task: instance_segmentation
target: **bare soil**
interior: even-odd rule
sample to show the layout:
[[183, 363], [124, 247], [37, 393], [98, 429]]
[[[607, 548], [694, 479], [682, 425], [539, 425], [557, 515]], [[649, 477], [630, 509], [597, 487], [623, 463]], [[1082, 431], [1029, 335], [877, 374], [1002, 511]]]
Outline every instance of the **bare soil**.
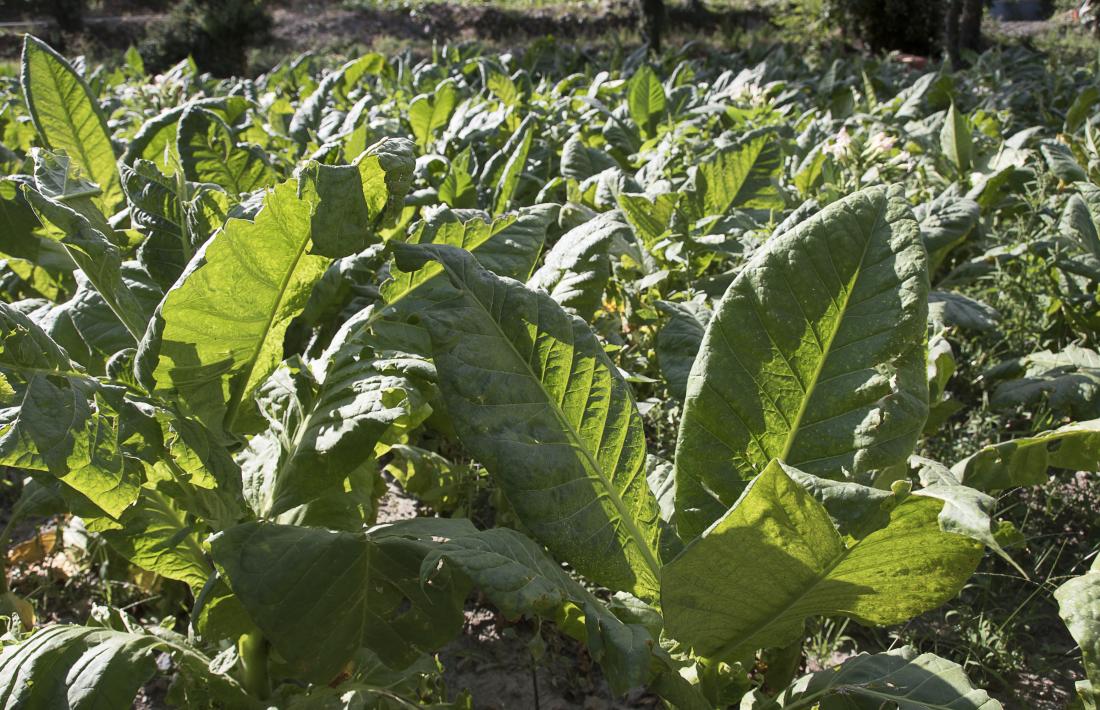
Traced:
[[[473, 40], [496, 44], [525, 43], [534, 38], [552, 36], [569, 41], [590, 40], [616, 33], [633, 33], [639, 26], [638, 4], [630, 0], [605, 0], [602, 4], [509, 8], [477, 3], [433, 2], [351, 9], [338, 0], [313, 0], [306, 2], [286, 1], [273, 3], [273, 42], [264, 49], [269, 53], [292, 55], [329, 49], [365, 49], [387, 39], [411, 44]], [[76, 51], [97, 56], [140, 44], [150, 25], [164, 18], [163, 3], [134, 0], [106, 0], [84, 20], [89, 31], [78, 37], [57, 37], [52, 19], [0, 11], [0, 58], [14, 59], [19, 55], [22, 32], [33, 32], [50, 36], [57, 43], [69, 44], [68, 53]], [[769, 22], [769, 15], [763, 10], [725, 10], [721, 12], [693, 12], [682, 5], [668, 8], [670, 28], [711, 36], [762, 26]]]

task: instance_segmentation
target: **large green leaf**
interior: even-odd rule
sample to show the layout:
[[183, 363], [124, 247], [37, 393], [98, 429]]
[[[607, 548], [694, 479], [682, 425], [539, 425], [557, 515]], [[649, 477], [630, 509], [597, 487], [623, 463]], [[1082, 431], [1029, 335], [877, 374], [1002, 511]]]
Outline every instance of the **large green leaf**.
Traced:
[[964, 485], [984, 491], [995, 491], [1021, 486], [1041, 485], [1047, 481], [1049, 467], [1091, 471], [1100, 469], [1100, 418], [1088, 421], [1073, 423], [1029, 437], [1020, 438], [988, 446], [954, 465], [952, 471]]
[[410, 143], [406, 140], [386, 138], [372, 145], [349, 165], [326, 165], [312, 161], [300, 170], [303, 195], [322, 204], [312, 217], [313, 243], [316, 253], [335, 258], [360, 252], [370, 245], [378, 242], [377, 229], [394, 225], [402, 211], [405, 197], [411, 186], [415, 164]]
[[799, 679], [773, 699], [756, 692], [751, 702], [742, 702], [742, 710], [790, 710], [815, 708], [896, 707], [905, 710], [1000, 710], [1002, 706], [984, 691], [973, 687], [961, 666], [931, 653], [919, 654], [909, 646], [887, 652], [871, 655], [862, 653], [847, 660], [838, 666], [809, 674]]
[[637, 126], [648, 136], [654, 136], [659, 122], [664, 116], [666, 104], [666, 96], [659, 77], [649, 65], [642, 65], [632, 76], [627, 85], [627, 103], [631, 117]]
[[495, 477], [526, 526], [561, 559], [601, 584], [652, 599], [657, 592], [658, 507], [645, 478], [645, 440], [642, 422], [629, 387], [584, 322], [565, 313], [549, 296], [487, 272], [469, 252], [442, 245], [396, 245], [409, 268], [431, 259], [441, 263], [452, 285], [421, 315], [431, 335], [433, 353], [445, 402], [464, 445]]
[[925, 253], [918, 228], [902, 198], [883, 188], [871, 188], [846, 198], [767, 243], [737, 276], [716, 308], [690, 376], [677, 447], [677, 526], [685, 540], [697, 535], [731, 506], [749, 481], [774, 457], [823, 477], [865, 479], [875, 471], [905, 462], [921, 432], [928, 410], [925, 353], [928, 282]]
[[435, 87], [431, 95], [420, 94], [408, 106], [408, 120], [418, 148], [423, 152], [428, 152], [433, 142], [437, 131], [446, 126], [455, 108], [458, 97], [458, 91], [453, 81], [443, 81]]
[[973, 148], [970, 123], [965, 113], [959, 111], [953, 102], [947, 112], [940, 136], [940, 146], [944, 154], [959, 174], [965, 173], [971, 166]]
[[[347, 172], [358, 186], [358, 195], [348, 192], [345, 178], [333, 181], [320, 177], [342, 168], [305, 170], [301, 179], [288, 180], [267, 194], [254, 221], [231, 219], [202, 249], [178, 283], [164, 297], [158, 316], [143, 339], [141, 369], [151, 372], [157, 391], [174, 394], [207, 426], [218, 431], [223, 424], [232, 427], [244, 403], [282, 359], [283, 336], [292, 319], [302, 310], [314, 284], [321, 278], [331, 258], [352, 253], [379, 239], [372, 228], [393, 196], [388, 173], [376, 155], [364, 155], [357, 170]], [[342, 217], [361, 228], [332, 228]], [[398, 166], [401, 171], [411, 170], [411, 158]]]
[[310, 252], [311, 219], [315, 205], [299, 196], [297, 180], [290, 180], [268, 193], [254, 221], [231, 219], [205, 246], [179, 282], [167, 293], [158, 311], [163, 326], [149, 330], [142, 345], [151, 342], [158, 357], [153, 375], [158, 391], [177, 396], [206, 426], [219, 431], [224, 421], [230, 427], [241, 405], [282, 359], [282, 339], [291, 319], [301, 311], [313, 285], [323, 274], [329, 260]]
[[113, 524], [98, 532], [113, 548], [137, 566], [167, 578], [185, 582], [198, 594], [213, 572], [211, 565], [207, 562], [199, 535], [202, 530], [181, 511], [170, 497], [153, 488], [143, 488], [135, 504], [122, 513], [119, 520], [120, 527]]
[[937, 519], [944, 504], [933, 498], [910, 496], [891, 509], [887, 524], [847, 547], [824, 506], [787, 475], [778, 460], [773, 462], [753, 481], [730, 511], [662, 570], [662, 604], [669, 634], [691, 645], [698, 654], [709, 658], [738, 659], [760, 648], [783, 646], [800, 638], [806, 619], [817, 616], [849, 616], [865, 624], [895, 624], [938, 606], [956, 595], [975, 569], [983, 553], [980, 545], [962, 536], [943, 532]]
[[137, 470], [122, 454], [121, 445], [124, 439], [119, 413], [112, 410], [92, 383], [73, 377], [57, 378], [38, 374], [28, 380], [17, 407], [5, 411], [0, 423], [0, 464], [50, 474], [85, 496], [108, 515], [117, 517], [137, 498], [140, 480]]
[[25, 101], [32, 119], [44, 146], [52, 150], [65, 150], [103, 192], [94, 199], [105, 214], [112, 215], [122, 202], [123, 194], [115, 155], [106, 121], [91, 90], [87, 84], [59, 54], [39, 39], [26, 34], [23, 45], [21, 79]]
[[215, 706], [248, 709], [260, 706], [231, 677], [211, 669], [212, 661], [174, 634], [162, 631], [157, 635], [136, 631], [118, 631], [106, 628], [65, 625], [54, 625], [41, 630], [22, 643], [5, 647], [0, 656], [0, 702], [4, 707], [28, 710], [94, 710], [132, 707], [139, 689], [157, 673], [157, 652], [166, 652], [178, 669], [181, 695], [194, 701], [196, 707]]
[[176, 137], [176, 148], [184, 174], [189, 181], [213, 183], [222, 187], [234, 196], [272, 185], [277, 177], [268, 165], [266, 156], [258, 146], [243, 145], [235, 142], [231, 128], [216, 114], [199, 106], [189, 106], [180, 119]]
[[779, 190], [777, 180], [782, 168], [782, 146], [776, 132], [769, 130], [762, 130], [748, 134], [732, 146], [720, 149], [710, 158], [698, 166], [694, 179], [694, 202], [697, 218], [715, 215], [723, 215], [732, 207], [741, 207], [767, 209], [783, 209], [785, 202]]
[[1054, 595], [1059, 605], [1059, 612], [1080, 648], [1086, 680], [1077, 682], [1077, 691], [1087, 706], [1096, 706], [1100, 701], [1100, 558], [1094, 558], [1091, 569], [1083, 575], [1070, 579], [1055, 590]]
[[[452, 213], [424, 223], [409, 237], [408, 242], [415, 244], [439, 244], [459, 247], [475, 255], [482, 266], [499, 275], [524, 280], [530, 277], [545, 242], [547, 229], [557, 215], [558, 205], [546, 204], [529, 207], [489, 220], [478, 217], [462, 222]], [[434, 263], [429, 263], [413, 273], [394, 272], [381, 289], [387, 307], [395, 306], [404, 299], [408, 299], [441, 275], [444, 267]]]
[[213, 555], [249, 615], [296, 676], [322, 683], [332, 680], [363, 646], [375, 651], [387, 665], [397, 668], [409, 665], [423, 653], [434, 651], [460, 631], [466, 589], [441, 575], [422, 585], [419, 572], [424, 555], [433, 547], [432, 536], [448, 536], [470, 525], [467, 521], [413, 520], [355, 533], [252, 522], [230, 529], [212, 540]]

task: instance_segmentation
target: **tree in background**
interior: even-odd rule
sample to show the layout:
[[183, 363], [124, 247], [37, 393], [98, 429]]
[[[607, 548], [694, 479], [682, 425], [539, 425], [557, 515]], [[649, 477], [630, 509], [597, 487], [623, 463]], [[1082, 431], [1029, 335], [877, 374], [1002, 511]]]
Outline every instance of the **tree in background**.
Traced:
[[983, 0], [949, 0], [945, 21], [945, 50], [953, 67], [958, 67], [964, 65], [961, 56], [962, 50], [975, 51], [980, 51], [981, 45], [981, 25], [984, 6]]
[[59, 29], [64, 33], [73, 33], [80, 32], [83, 28], [83, 19], [85, 0], [48, 0], [44, 3], [46, 11], [56, 20]]
[[247, 50], [269, 39], [272, 21], [264, 0], [183, 0], [174, 6], [168, 18], [154, 26], [142, 48], [142, 54], [154, 69], [169, 65], [189, 56], [193, 57], [200, 70], [220, 76], [244, 75], [247, 70]]
[[826, 0], [825, 7], [827, 18], [839, 25], [847, 35], [861, 40], [873, 50], [878, 51], [898, 50], [916, 54], [931, 55], [940, 48], [944, 24], [944, 0], [927, 0], [916, 2], [909, 0]]
[[643, 24], [643, 29], [650, 52], [657, 53], [661, 52], [661, 34], [666, 22], [666, 10], [663, 0], [641, 0], [641, 4]]
[[899, 50], [928, 56], [944, 50], [954, 66], [960, 66], [963, 51], [981, 51], [981, 26], [984, 9], [984, 0], [928, 0], [924, 2], [912, 2], [908, 0], [827, 0], [826, 12], [829, 19], [836, 22], [846, 33], [862, 40], [872, 49], [878, 51]]

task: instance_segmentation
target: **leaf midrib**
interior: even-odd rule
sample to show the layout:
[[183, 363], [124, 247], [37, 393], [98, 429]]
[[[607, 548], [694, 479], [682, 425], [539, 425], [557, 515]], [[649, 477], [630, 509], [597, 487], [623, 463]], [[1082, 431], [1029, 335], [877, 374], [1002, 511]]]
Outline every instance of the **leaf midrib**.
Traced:
[[[645, 541], [644, 537], [626, 507], [620, 496], [604, 473], [601, 467], [584, 444], [584, 440], [566, 418], [556, 400], [546, 389], [541, 379], [530, 367], [527, 360], [516, 348], [493, 315], [469, 288], [464, 288], [472, 300], [490, 321], [500, 337], [523, 366], [530, 376], [538, 385], [559, 423], [571, 438], [574, 444], [573, 448], [580, 451], [592, 470], [605, 490], [627, 528], [631, 538], [642, 553], [648, 568], [655, 580], [659, 579], [660, 565]], [[466, 281], [447, 264], [441, 261], [444, 269], [461, 282]]]
[[[255, 370], [256, 364], [270, 334], [275, 317], [279, 310], [290, 282], [300, 263], [311, 240], [311, 232], [301, 240], [296, 253], [279, 286], [260, 339], [241, 372], [240, 385], [236, 387], [228, 406], [225, 420], [227, 429], [232, 429], [240, 409], [240, 404], [244, 397], [246, 388]], [[269, 196], [273, 196], [276, 192], [272, 191], [267, 192]], [[310, 211], [311, 217], [315, 210], [315, 204]], [[265, 198], [264, 209], [269, 209]], [[250, 225], [254, 228], [257, 222], [253, 221]]]
[[[62, 100], [61, 107], [64, 120], [68, 127], [71, 135], [75, 140], [77, 151], [81, 158], [83, 164], [91, 175], [95, 178], [93, 165], [85, 148], [83, 136], [76, 126], [73, 120], [72, 112], [66, 104]], [[67, 92], [63, 92], [59, 80], [59, 76], [55, 73], [52, 66], [49, 75], [55, 92], [58, 96], [63, 98], [67, 96]], [[65, 72], [64, 67], [60, 67], [61, 71]], [[46, 137], [47, 143], [51, 142]]]
[[[858, 263], [843, 298], [843, 302], [838, 311], [835, 327], [822, 345], [822, 354], [811, 377], [806, 383], [805, 392], [787, 435], [784, 449], [778, 458], [787, 463], [797, 464], [787, 460], [800, 429], [801, 422], [804, 417], [826, 363], [829, 359], [833, 344], [843, 325], [849, 302], [857, 281], [862, 273], [864, 263], [872, 241], [884, 218], [889, 206], [889, 197], [886, 196], [870, 230]], [[807, 318], [807, 325], [812, 329], [813, 325]]]

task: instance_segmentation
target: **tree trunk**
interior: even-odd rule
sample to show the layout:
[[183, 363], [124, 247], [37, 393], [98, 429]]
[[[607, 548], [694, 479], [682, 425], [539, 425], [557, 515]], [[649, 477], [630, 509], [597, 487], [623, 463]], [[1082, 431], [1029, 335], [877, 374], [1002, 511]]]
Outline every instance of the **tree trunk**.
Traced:
[[961, 48], [977, 52], [981, 50], [982, 41], [981, 34], [981, 27], [984, 8], [984, 0], [963, 0], [963, 4], [959, 30], [959, 40]]
[[959, 26], [962, 0], [949, 0], [945, 16], [945, 50], [952, 68], [958, 68], [960, 64]]
[[661, 32], [665, 23], [665, 6], [663, 0], [641, 0], [644, 26], [644, 30], [649, 50], [655, 54], [661, 52]]
[[48, 11], [54, 18], [62, 32], [69, 33], [77, 33], [83, 29], [83, 20], [84, 0], [51, 0], [47, 5]]

